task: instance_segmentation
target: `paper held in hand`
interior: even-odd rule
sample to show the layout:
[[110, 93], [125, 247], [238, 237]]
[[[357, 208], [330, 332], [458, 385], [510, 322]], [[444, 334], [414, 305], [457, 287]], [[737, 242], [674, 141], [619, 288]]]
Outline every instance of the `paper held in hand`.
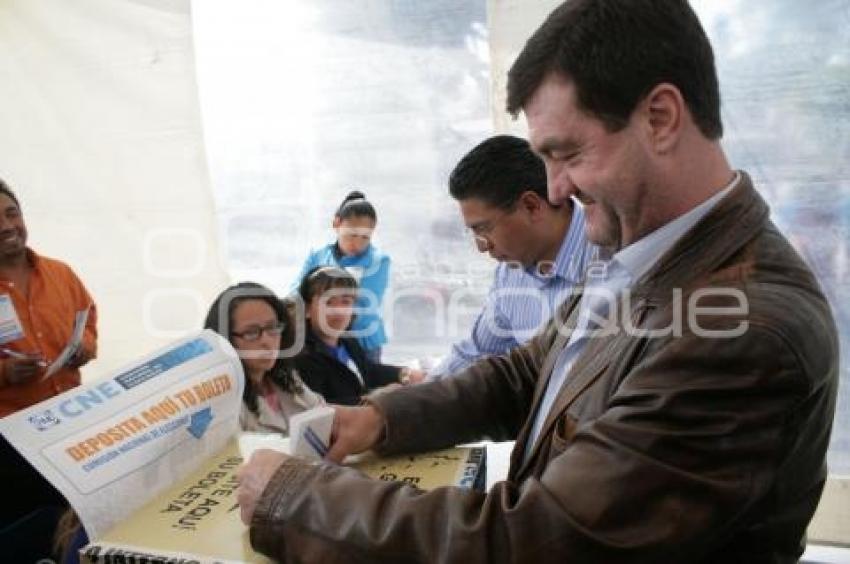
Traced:
[[329, 448], [334, 417], [334, 409], [328, 406], [324, 406], [311, 409], [295, 415], [290, 418], [291, 453], [297, 456], [315, 459], [323, 459], [327, 454]]
[[84, 310], [81, 310], [76, 313], [72, 335], [69, 341], [56, 359], [49, 365], [42, 378], [45, 379], [50, 377], [67, 364], [72, 359], [79, 349], [82, 343], [83, 336], [91, 307], [90, 306]]

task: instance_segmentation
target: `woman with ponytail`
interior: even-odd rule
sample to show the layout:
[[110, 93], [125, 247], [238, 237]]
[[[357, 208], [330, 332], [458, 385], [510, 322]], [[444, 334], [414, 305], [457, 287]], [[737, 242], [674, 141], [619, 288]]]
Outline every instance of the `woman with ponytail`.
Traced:
[[382, 347], [388, 342], [381, 314], [382, 301], [389, 281], [390, 258], [370, 243], [377, 221], [377, 215], [374, 207], [361, 191], [352, 191], [345, 198], [335, 212], [332, 225], [337, 235], [336, 241], [312, 251], [306, 260], [300, 273], [292, 286], [294, 292], [308, 273], [321, 266], [335, 266], [343, 268], [355, 278], [359, 287], [357, 300], [355, 305], [357, 314], [350, 329], [371, 362], [380, 362]]

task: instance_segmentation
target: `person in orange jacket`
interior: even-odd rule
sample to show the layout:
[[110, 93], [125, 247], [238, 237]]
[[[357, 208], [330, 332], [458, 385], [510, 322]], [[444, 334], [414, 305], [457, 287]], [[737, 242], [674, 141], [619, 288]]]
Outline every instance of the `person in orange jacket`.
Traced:
[[[57, 395], [80, 384], [80, 367], [96, 356], [96, 306], [89, 293], [70, 267], [60, 261], [40, 255], [27, 246], [27, 230], [18, 198], [8, 185], [0, 179], [0, 418]], [[67, 504], [62, 497], [3, 437], [0, 441], [0, 480], [14, 489], [16, 495], [8, 497], [0, 511], [0, 545], [10, 560], [34, 562], [50, 557], [51, 539], [57, 520]], [[48, 376], [48, 368], [61, 354], [71, 339], [77, 313], [87, 310], [88, 314], [81, 344], [72, 356]]]

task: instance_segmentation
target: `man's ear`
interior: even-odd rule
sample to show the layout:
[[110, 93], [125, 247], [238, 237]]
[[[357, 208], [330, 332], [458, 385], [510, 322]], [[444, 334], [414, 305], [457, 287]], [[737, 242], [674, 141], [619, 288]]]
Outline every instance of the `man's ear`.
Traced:
[[666, 154], [673, 150], [682, 134], [682, 128], [686, 114], [687, 108], [681, 93], [677, 87], [668, 83], [661, 83], [651, 90], [642, 103], [644, 116], [651, 146], [657, 154]]
[[548, 205], [537, 193], [531, 190], [525, 190], [518, 200], [517, 205], [526, 211], [534, 217], [537, 217], [540, 213], [544, 206]]
[[342, 220], [339, 216], [335, 216], [333, 220], [332, 225], [333, 229], [338, 229], [341, 225]]

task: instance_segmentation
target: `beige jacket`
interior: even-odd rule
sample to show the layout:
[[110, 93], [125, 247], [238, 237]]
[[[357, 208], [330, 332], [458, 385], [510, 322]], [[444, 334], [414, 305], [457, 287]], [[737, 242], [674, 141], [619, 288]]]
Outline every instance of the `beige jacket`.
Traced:
[[293, 368], [296, 392], [292, 393], [275, 387], [275, 399], [279, 405], [280, 411], [273, 408], [263, 396], [257, 397], [257, 413], [252, 412], [243, 402], [240, 414], [240, 426], [243, 431], [279, 433], [285, 436], [289, 435], [289, 417], [312, 408], [325, 405], [324, 399], [305, 385], [297, 372]]

